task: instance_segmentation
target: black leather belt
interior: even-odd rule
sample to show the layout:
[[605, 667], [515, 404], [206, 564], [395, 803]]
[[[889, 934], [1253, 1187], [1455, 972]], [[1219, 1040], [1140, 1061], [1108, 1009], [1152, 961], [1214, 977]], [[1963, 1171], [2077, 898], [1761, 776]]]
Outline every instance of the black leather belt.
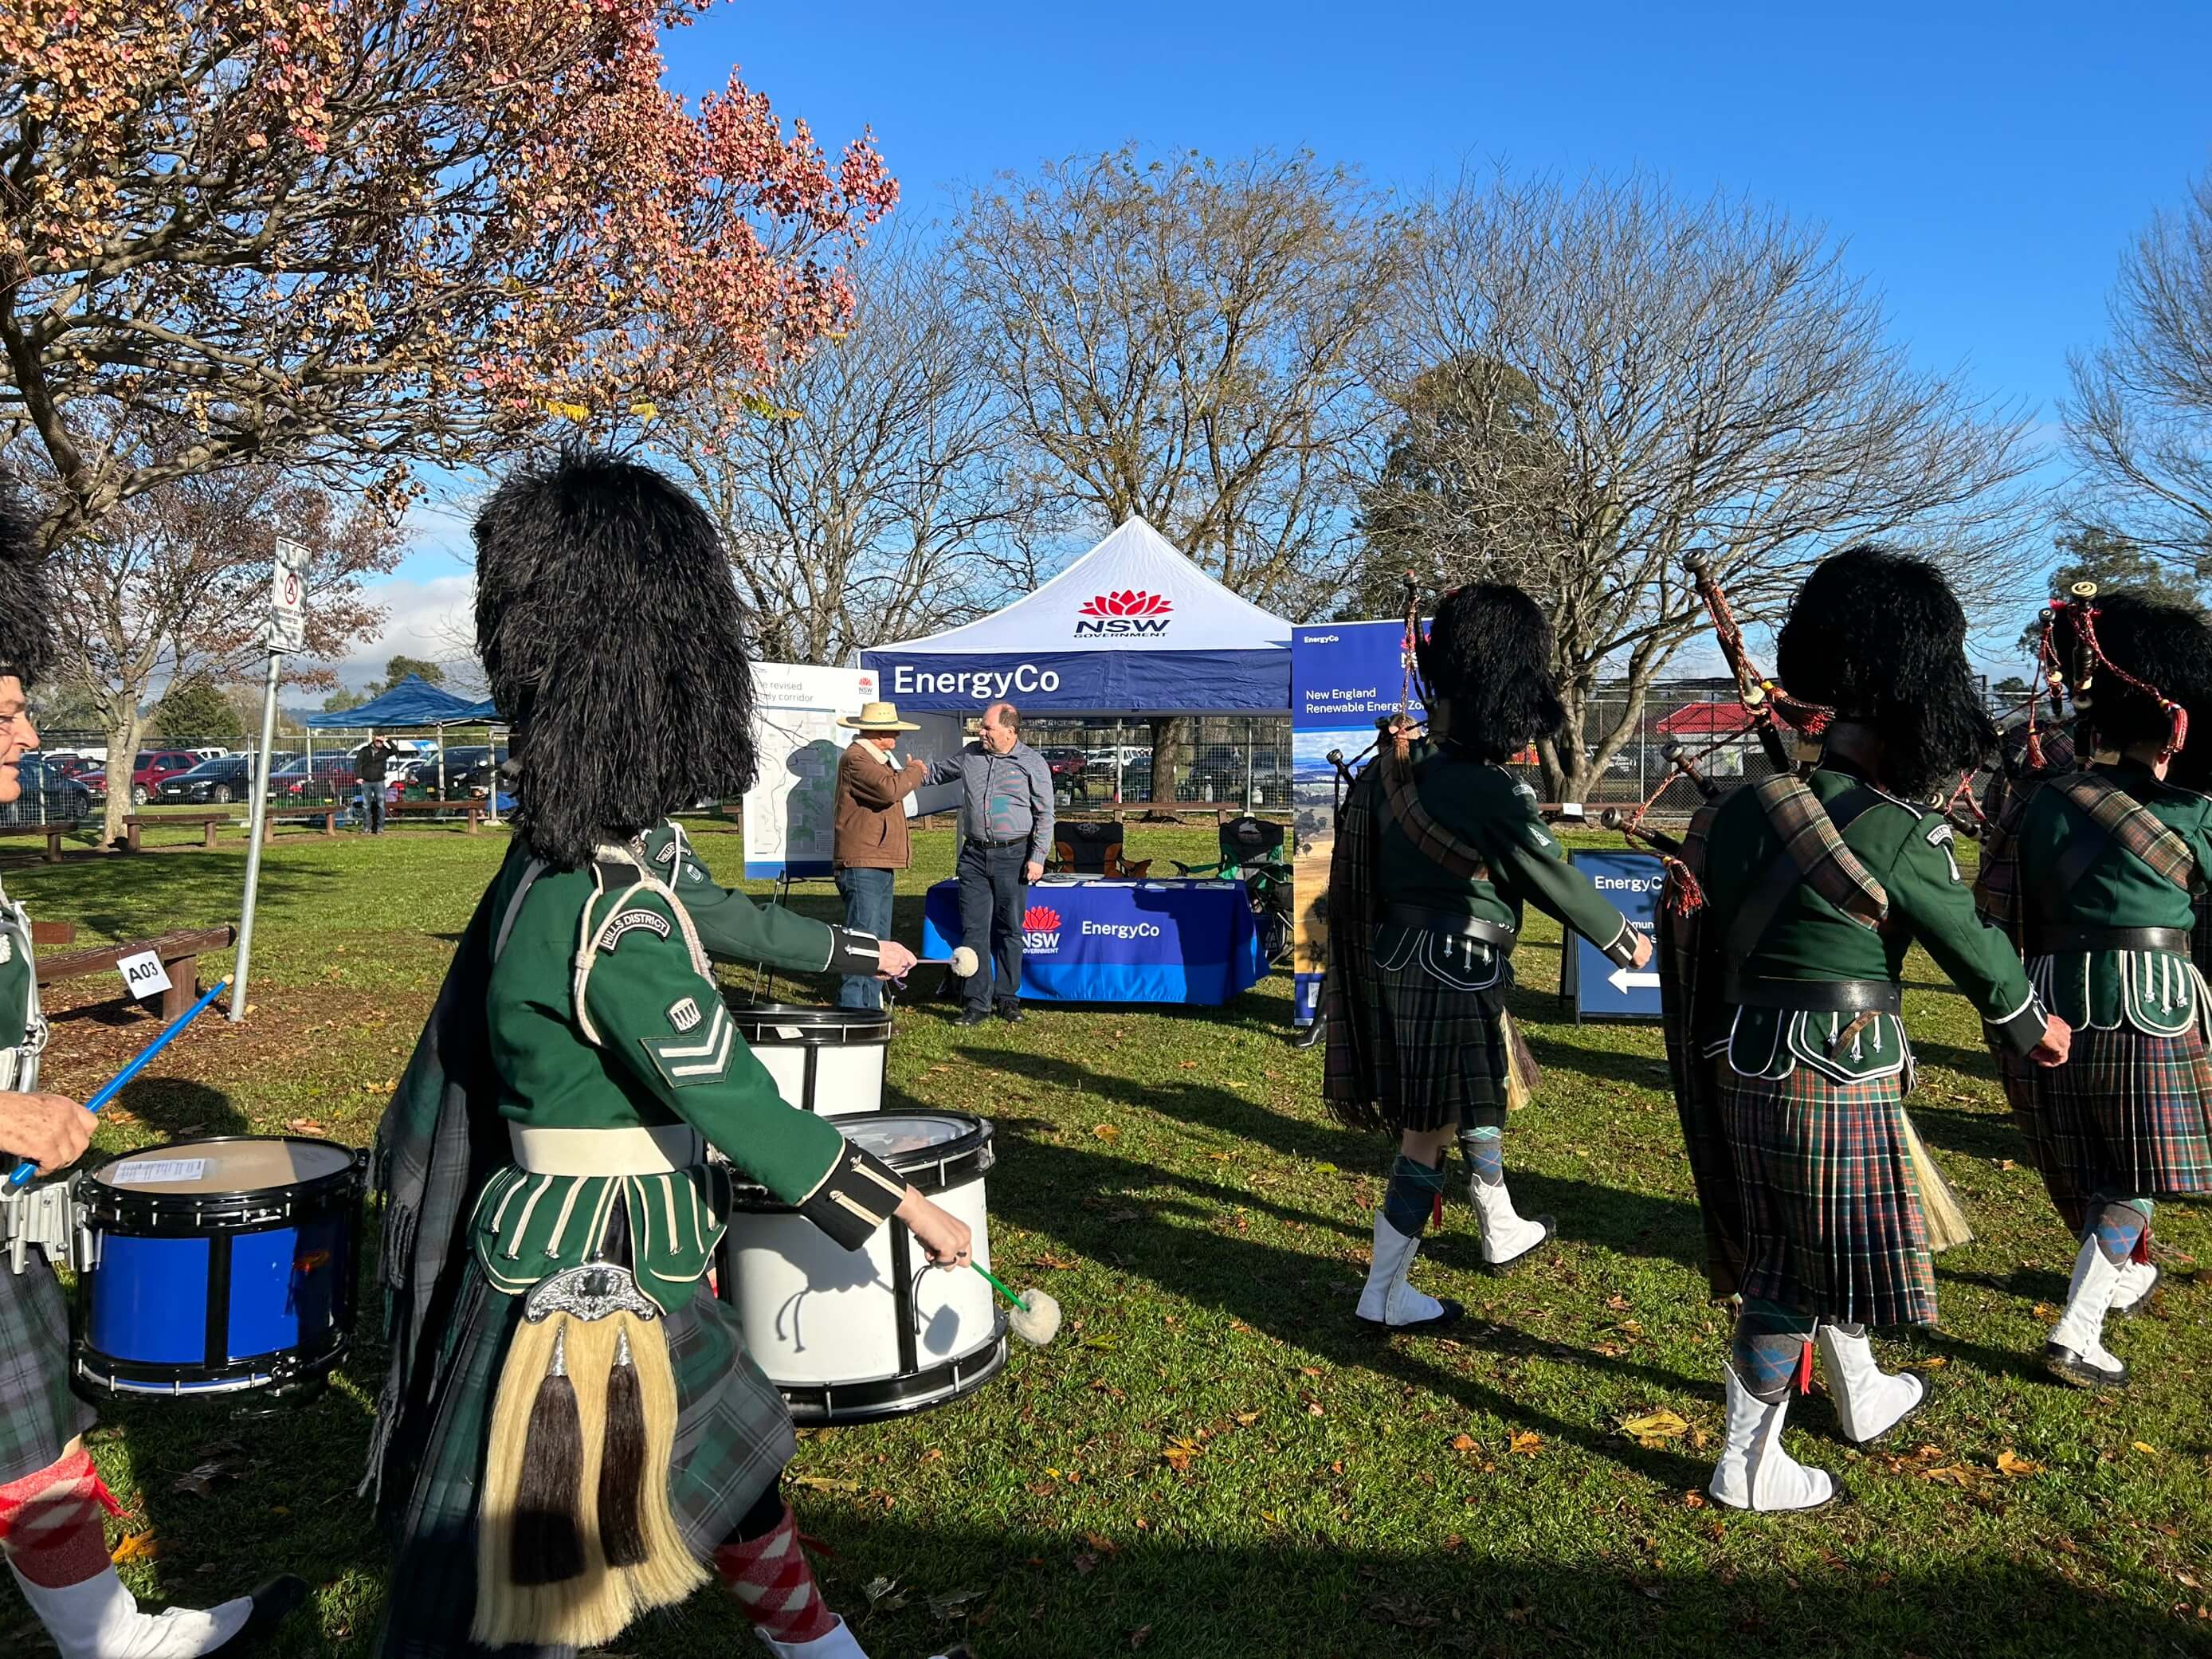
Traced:
[[1510, 951], [1518, 940], [1514, 928], [1468, 915], [1441, 911], [1403, 902], [1394, 902], [1384, 905], [1382, 923], [1413, 930], [1470, 938], [1497, 948]]
[[990, 840], [970, 838], [967, 841], [968, 845], [985, 849], [996, 850], [1018, 847], [1027, 847], [1030, 843], [1030, 836], [1018, 836], [1003, 840]]
[[1901, 1010], [1901, 988], [1894, 982], [1854, 980], [1829, 981], [1740, 978], [1731, 974], [1724, 980], [1723, 1000], [1736, 1006], [1812, 1012], [1899, 1013]]
[[2188, 955], [2191, 946], [2189, 931], [2172, 927], [2134, 927], [2075, 926], [2034, 929], [2029, 935], [2026, 955], [2044, 956], [2080, 951], [2159, 951]]

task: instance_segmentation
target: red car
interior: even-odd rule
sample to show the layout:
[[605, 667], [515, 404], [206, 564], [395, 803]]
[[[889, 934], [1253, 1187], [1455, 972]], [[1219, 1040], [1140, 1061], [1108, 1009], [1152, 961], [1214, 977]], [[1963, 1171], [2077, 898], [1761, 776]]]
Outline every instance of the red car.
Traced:
[[131, 799], [134, 805], [144, 805], [164, 779], [197, 768], [203, 757], [187, 750], [140, 751], [135, 756], [131, 776]]

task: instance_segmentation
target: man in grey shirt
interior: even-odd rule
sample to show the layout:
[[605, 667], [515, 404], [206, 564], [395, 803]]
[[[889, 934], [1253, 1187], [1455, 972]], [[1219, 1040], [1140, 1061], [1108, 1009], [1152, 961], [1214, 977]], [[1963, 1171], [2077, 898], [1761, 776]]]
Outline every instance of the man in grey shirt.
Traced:
[[995, 1000], [1000, 1017], [1011, 1022], [1023, 1018], [1018, 1000], [1028, 884], [1041, 877], [1054, 827], [1050, 769], [1039, 752], [1019, 741], [1018, 712], [1011, 703], [998, 702], [985, 709], [977, 740], [935, 763], [927, 781], [934, 786], [957, 780], [962, 791], [959, 822], [962, 841], [957, 866], [963, 942], [975, 948], [986, 963], [963, 984], [963, 1010], [958, 1024], [971, 1027], [983, 1023]]

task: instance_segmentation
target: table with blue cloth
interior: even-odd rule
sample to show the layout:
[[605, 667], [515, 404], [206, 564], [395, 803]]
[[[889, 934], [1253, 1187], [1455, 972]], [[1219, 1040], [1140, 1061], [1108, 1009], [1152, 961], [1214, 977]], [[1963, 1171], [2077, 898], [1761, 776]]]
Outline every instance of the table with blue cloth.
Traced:
[[[1267, 966], [1248, 891], [1242, 881], [1221, 879], [1115, 880], [1097, 878], [1034, 883], [1029, 890], [1020, 994], [1024, 1000], [1054, 1002], [1143, 1003], [1212, 1006], [1224, 1003], [1266, 976]], [[926, 897], [922, 957], [944, 959], [963, 941], [957, 879], [931, 886]], [[989, 940], [974, 942], [988, 971]]]

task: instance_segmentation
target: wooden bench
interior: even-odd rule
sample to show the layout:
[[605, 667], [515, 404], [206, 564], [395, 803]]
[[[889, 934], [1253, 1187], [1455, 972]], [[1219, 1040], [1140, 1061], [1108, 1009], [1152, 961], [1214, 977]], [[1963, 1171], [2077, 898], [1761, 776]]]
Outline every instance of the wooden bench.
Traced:
[[[172, 981], [169, 989], [162, 994], [161, 1013], [164, 1020], [173, 1020], [186, 1012], [198, 997], [198, 958], [203, 954], [229, 948], [235, 943], [235, 927], [227, 924], [216, 927], [174, 932], [154, 939], [123, 942], [111, 946], [40, 957], [37, 979], [41, 988], [70, 980], [118, 972], [121, 958], [152, 950], [160, 957]], [[68, 930], [61, 943], [74, 938], [73, 925], [33, 923], [33, 943], [45, 943], [44, 933], [48, 927]]]
[[270, 811], [264, 816], [263, 830], [264, 845], [273, 844], [275, 827], [279, 820], [304, 823], [320, 823], [323, 836], [334, 837], [337, 835], [337, 820], [344, 808], [335, 805], [325, 807], [313, 806]]
[[481, 801], [403, 800], [386, 808], [389, 812], [396, 814], [461, 814], [466, 817], [466, 833], [477, 834], [486, 814], [486, 805]]
[[62, 862], [61, 838], [80, 828], [76, 823], [50, 823], [46, 824], [21, 824], [0, 826], [0, 838], [23, 836], [43, 836], [46, 843], [44, 861], [57, 864]]
[[124, 818], [127, 849], [134, 854], [143, 851], [142, 831], [145, 826], [198, 826], [203, 833], [202, 847], [211, 849], [216, 846], [216, 830], [218, 825], [227, 825], [235, 821], [230, 812], [226, 811], [167, 814], [130, 814]]

